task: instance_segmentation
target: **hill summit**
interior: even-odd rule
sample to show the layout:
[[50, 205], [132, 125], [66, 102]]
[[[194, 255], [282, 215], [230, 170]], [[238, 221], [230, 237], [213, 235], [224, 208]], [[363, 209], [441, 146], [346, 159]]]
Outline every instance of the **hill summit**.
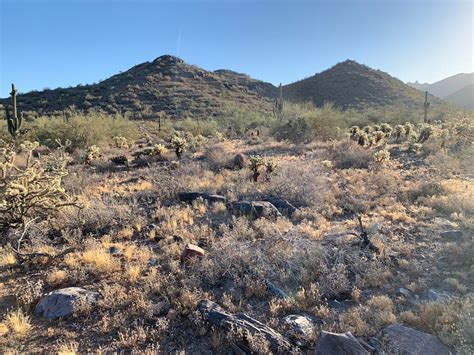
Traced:
[[[318, 74], [283, 87], [284, 97], [295, 102], [312, 101], [317, 107], [329, 102], [340, 108], [361, 108], [371, 106], [384, 106], [398, 104], [414, 108], [422, 107], [424, 98], [423, 93], [405, 84], [401, 81], [380, 70], [376, 70], [352, 60], [346, 60]], [[429, 97], [435, 101], [440, 101], [433, 97]]]
[[167, 55], [163, 55], [150, 62], [139, 64], [124, 72], [113, 76], [97, 84], [84, 85], [68, 88], [60, 88], [51, 90], [35, 91], [18, 96], [18, 104], [25, 111], [29, 110], [47, 114], [74, 106], [75, 108], [87, 110], [93, 108], [98, 108], [110, 113], [131, 111], [136, 116], [146, 118], [152, 118], [159, 112], [164, 112], [175, 117], [207, 117], [218, 114], [231, 105], [246, 106], [259, 111], [271, 111], [273, 103], [273, 98], [276, 94], [277, 90], [273, 85], [253, 79], [246, 75], [226, 70], [208, 71], [193, 65], [188, 64], [178, 57]]

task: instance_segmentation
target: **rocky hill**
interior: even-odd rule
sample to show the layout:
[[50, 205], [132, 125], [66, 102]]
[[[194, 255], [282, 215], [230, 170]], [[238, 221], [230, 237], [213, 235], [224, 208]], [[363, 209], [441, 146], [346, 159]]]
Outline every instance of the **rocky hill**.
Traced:
[[[153, 118], [158, 112], [163, 111], [172, 116], [177, 117], [189, 116], [198, 117], [209, 117], [223, 111], [228, 105], [246, 106], [261, 111], [271, 111], [273, 103], [277, 90], [273, 85], [253, 79], [246, 75], [227, 70], [207, 71], [195, 66], [187, 64], [179, 58], [165, 54], [151, 62], [142, 63], [124, 72], [111, 77], [97, 84], [50, 90], [34, 91], [18, 96], [18, 106], [25, 111], [34, 111], [47, 114], [74, 106], [78, 109], [87, 110], [91, 108], [99, 108], [111, 113], [120, 112], [132, 112], [136, 117]], [[4, 98], [0, 103], [6, 103]]]
[[[41, 114], [49, 114], [72, 107], [81, 110], [88, 110], [98, 108], [110, 113], [130, 112], [134, 118], [155, 118], [160, 111], [174, 117], [188, 117], [203, 118], [217, 116], [230, 106], [251, 108], [263, 112], [272, 112], [276, 98], [279, 94], [278, 88], [271, 84], [251, 78], [247, 75], [224, 69], [210, 71], [185, 63], [182, 59], [165, 54], [151, 62], [145, 62], [96, 84], [31, 92], [18, 95], [18, 106], [23, 111], [34, 111]], [[351, 60], [346, 60], [316, 75], [283, 87], [283, 96], [285, 100], [296, 102], [312, 101], [317, 107], [329, 102], [342, 109], [351, 108], [378, 107], [399, 104], [412, 108], [422, 108], [424, 97], [422, 92], [379, 70], [375, 70]], [[430, 97], [432, 103], [442, 103], [438, 98]], [[0, 104], [6, 104], [8, 99], [1, 99]]]
[[[310, 77], [282, 87], [284, 98], [294, 102], [307, 101], [312, 101], [315, 105], [320, 106], [327, 102], [332, 102], [336, 107], [347, 108], [360, 108], [368, 106], [384, 106], [398, 104], [415, 108], [422, 107], [424, 98], [423, 93], [405, 84], [401, 81], [380, 70], [376, 70], [351, 60], [346, 60], [329, 69]], [[433, 97], [429, 100], [437, 103], [441, 101]]]

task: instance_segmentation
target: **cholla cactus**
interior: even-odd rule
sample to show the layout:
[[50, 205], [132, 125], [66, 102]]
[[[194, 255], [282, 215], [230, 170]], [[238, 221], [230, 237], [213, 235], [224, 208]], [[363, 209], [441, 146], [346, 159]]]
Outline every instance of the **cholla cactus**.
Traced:
[[414, 132], [414, 127], [415, 129], [414, 125], [408, 122], [404, 124], [405, 133], [406, 137], [409, 137], [412, 132]]
[[408, 147], [409, 151], [410, 151], [416, 154], [420, 153], [422, 145], [422, 144], [416, 142], [416, 140], [410, 140], [409, 143]]
[[82, 161], [86, 164], [90, 164], [100, 156], [100, 148], [95, 145], [92, 145], [87, 148], [82, 157]]
[[356, 140], [357, 140], [359, 135], [361, 131], [361, 129], [357, 126], [353, 126], [349, 129], [350, 137], [351, 139]]
[[365, 146], [369, 144], [369, 138], [368, 134], [364, 131], [362, 131], [359, 133], [358, 140], [358, 144], [362, 146]]
[[374, 131], [379, 131], [381, 130], [381, 126], [379, 125], [373, 125], [372, 127], [372, 131], [376, 132]]
[[270, 177], [275, 171], [278, 166], [278, 165], [275, 161], [271, 160], [265, 160], [265, 167], [268, 181], [270, 178]]
[[189, 139], [189, 143], [188, 145], [191, 150], [194, 151], [198, 150], [198, 148], [202, 147], [207, 142], [207, 138], [201, 135], [196, 135], [198, 136], [193, 136], [190, 138]]
[[380, 130], [385, 133], [385, 137], [390, 139], [393, 129], [388, 123], [382, 123], [381, 126]]
[[378, 130], [373, 133], [373, 137], [376, 145], [377, 144], [380, 143], [385, 137], [385, 133], [382, 131]]
[[384, 149], [382, 150], [380, 150], [374, 153], [373, 157], [375, 162], [378, 163], [382, 163], [386, 162], [390, 160], [390, 153], [388, 150]]
[[321, 162], [321, 164], [324, 168], [329, 169], [333, 169], [334, 166], [333, 165], [332, 161], [328, 160], [325, 160]]
[[431, 125], [429, 124], [423, 124], [420, 129], [420, 133], [418, 139], [418, 143], [422, 143], [426, 141], [432, 134], [433, 133], [433, 129]]
[[263, 157], [256, 155], [252, 155], [254, 156], [250, 156], [249, 163], [249, 167], [252, 172], [252, 177], [254, 182], [257, 182], [259, 177], [262, 173], [260, 171], [261, 167], [265, 166], [265, 161]]
[[396, 125], [394, 129], [393, 135], [398, 142], [401, 138], [403, 134], [404, 136], [406, 132], [405, 130], [405, 127], [402, 125]]
[[186, 139], [176, 135], [171, 139], [171, 144], [172, 146], [175, 150], [177, 156], [180, 160], [182, 155], [186, 149], [187, 143]]
[[68, 158], [63, 150], [59, 150], [47, 156], [45, 160], [33, 159], [32, 152], [39, 144], [25, 141], [21, 147], [23, 153], [27, 155], [26, 164], [16, 164], [17, 153], [13, 146], [9, 146], [0, 141], [0, 216], [0, 228], [18, 228], [24, 225], [26, 221], [36, 217], [44, 217], [64, 206], [76, 205], [76, 200], [67, 193], [61, 185], [63, 177], [67, 175], [66, 169]]
[[152, 147], [151, 154], [151, 155], [155, 155], [163, 157], [167, 152], [168, 150], [164, 145], [160, 144], [156, 144]]
[[373, 128], [370, 126], [365, 126], [363, 129], [364, 132], [368, 134], [373, 131]]
[[128, 141], [125, 137], [120, 136], [116, 136], [112, 138], [116, 147], [121, 149], [125, 148], [129, 148], [130, 146], [129, 142]]

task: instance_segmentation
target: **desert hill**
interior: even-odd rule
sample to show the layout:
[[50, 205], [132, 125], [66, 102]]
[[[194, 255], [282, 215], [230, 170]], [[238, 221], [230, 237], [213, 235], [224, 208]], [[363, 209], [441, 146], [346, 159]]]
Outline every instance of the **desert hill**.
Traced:
[[[295, 102], [304, 101], [313, 101], [315, 105], [320, 106], [327, 102], [332, 102], [336, 107], [347, 108], [359, 108], [367, 106], [383, 106], [399, 104], [414, 108], [422, 107], [423, 99], [423, 93], [405, 84], [401, 81], [380, 70], [376, 70], [351, 60], [346, 60], [329, 69], [310, 77], [285, 86], [283, 90], [285, 98]], [[438, 99], [430, 97], [430, 101], [440, 103]]]

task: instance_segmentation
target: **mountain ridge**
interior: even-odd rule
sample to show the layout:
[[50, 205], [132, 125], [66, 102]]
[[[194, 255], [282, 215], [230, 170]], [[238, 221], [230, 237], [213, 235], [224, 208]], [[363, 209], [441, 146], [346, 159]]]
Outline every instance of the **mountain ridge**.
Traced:
[[[22, 111], [34, 111], [40, 114], [50, 114], [72, 107], [86, 111], [94, 108], [103, 110], [109, 113], [131, 112], [135, 118], [152, 119], [163, 112], [174, 117], [192, 117], [203, 118], [217, 116], [231, 106], [251, 109], [266, 113], [271, 113], [280, 90], [274, 85], [228, 69], [209, 71], [187, 63], [183, 59], [170, 55], [163, 55], [153, 60], [138, 64], [125, 71], [112, 76], [98, 83], [67, 88], [48, 89], [18, 95], [18, 105]], [[329, 101], [339, 108], [363, 108], [367, 106], [383, 106], [399, 104], [418, 108], [422, 107], [423, 94], [399, 80], [380, 70], [376, 70], [352, 60], [346, 60], [308, 78], [283, 86], [283, 99], [295, 102], [305, 102], [311, 99], [318, 107]], [[0, 99], [0, 103], [7, 104], [8, 98]], [[430, 97], [431, 101], [437, 103], [441, 101]]]

